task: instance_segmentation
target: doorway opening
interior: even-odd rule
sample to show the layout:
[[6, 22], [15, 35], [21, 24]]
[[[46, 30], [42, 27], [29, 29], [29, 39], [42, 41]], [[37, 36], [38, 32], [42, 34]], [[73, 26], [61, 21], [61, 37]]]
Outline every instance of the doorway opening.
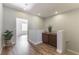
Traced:
[[26, 46], [28, 44], [27, 39], [28, 41], [28, 20], [26, 19], [20, 18], [16, 18], [16, 45], [20, 45], [18, 46], [22, 47]]
[[19, 36], [23, 35], [27, 35], [28, 29], [28, 20], [26, 19], [20, 18], [16, 18], [16, 35]]

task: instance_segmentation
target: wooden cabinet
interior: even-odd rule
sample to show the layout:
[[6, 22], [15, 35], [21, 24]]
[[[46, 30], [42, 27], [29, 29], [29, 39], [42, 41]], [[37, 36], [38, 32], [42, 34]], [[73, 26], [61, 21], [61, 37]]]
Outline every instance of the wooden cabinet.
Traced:
[[42, 37], [43, 43], [45, 43], [51, 45], [55, 47], [57, 47], [57, 35], [54, 33], [42, 33]]

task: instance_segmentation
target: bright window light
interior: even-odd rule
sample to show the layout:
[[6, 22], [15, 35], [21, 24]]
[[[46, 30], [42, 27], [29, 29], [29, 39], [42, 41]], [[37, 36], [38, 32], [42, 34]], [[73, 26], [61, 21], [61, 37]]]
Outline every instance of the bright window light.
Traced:
[[22, 24], [22, 31], [27, 31], [27, 24], [23, 23]]

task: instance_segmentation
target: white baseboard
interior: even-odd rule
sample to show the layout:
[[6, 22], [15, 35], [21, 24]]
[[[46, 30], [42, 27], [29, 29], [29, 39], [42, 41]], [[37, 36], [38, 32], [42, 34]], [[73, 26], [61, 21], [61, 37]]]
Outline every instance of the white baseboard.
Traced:
[[67, 49], [67, 51], [77, 55], [79, 55], [79, 52], [73, 51], [75, 50]]
[[42, 41], [38, 41], [40, 42], [35, 43], [35, 45], [42, 43]]
[[62, 53], [63, 53], [61, 50], [57, 49], [56, 51], [61, 54]]
[[42, 43], [42, 41], [36, 42], [31, 41], [33, 40], [27, 40], [29, 41], [33, 44], [36, 45]]

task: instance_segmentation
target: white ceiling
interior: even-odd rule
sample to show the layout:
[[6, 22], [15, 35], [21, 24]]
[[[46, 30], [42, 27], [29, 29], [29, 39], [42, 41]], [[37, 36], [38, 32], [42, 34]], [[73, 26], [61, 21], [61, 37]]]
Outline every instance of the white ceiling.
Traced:
[[36, 4], [32, 3], [34, 4], [30, 3], [32, 4], [26, 3], [20, 3], [22, 4], [16, 3], [18, 4], [12, 3], [13, 4], [10, 3], [6, 4], [3, 5], [11, 8], [15, 8], [16, 9], [25, 11], [31, 14], [40, 16], [41, 17], [48, 17], [52, 15], [55, 15], [57, 11], [59, 13], [67, 11], [74, 9], [79, 8], [79, 4], [75, 3], [76, 4], [72, 3], [34, 3]]

